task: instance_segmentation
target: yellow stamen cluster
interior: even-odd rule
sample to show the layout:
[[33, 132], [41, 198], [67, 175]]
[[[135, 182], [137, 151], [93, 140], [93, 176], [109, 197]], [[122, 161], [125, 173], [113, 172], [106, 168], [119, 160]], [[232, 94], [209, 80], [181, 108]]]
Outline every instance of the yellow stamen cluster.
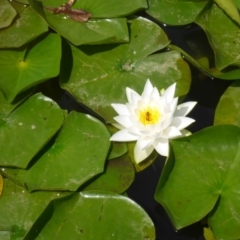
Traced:
[[161, 116], [161, 114], [158, 108], [154, 107], [146, 107], [148, 108], [144, 108], [144, 109], [139, 111], [139, 120], [143, 125], [147, 125], [159, 123], [158, 122]]

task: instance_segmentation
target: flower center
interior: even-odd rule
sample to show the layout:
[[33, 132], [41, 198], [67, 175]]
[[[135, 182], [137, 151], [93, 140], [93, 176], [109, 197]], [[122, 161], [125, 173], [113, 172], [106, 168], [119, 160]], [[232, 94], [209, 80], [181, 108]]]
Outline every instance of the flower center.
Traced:
[[144, 125], [156, 124], [159, 120], [161, 116], [159, 109], [155, 107], [155, 108], [148, 107], [144, 109], [139, 111], [139, 121]]

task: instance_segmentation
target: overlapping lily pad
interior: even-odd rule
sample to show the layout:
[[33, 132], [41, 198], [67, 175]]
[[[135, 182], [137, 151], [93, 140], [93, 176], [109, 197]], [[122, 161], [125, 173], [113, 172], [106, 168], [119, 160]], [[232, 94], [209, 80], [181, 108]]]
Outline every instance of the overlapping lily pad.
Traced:
[[207, 2], [207, 0], [203, 1], [199, 1], [193, 0], [188, 1], [168, 0], [148, 0], [149, 4], [149, 8], [147, 11], [147, 13], [155, 18], [161, 22], [171, 25], [183, 25], [188, 24], [193, 22], [202, 9], [203, 9]]
[[174, 226], [179, 229], [200, 220], [208, 214], [208, 222], [213, 232], [217, 239], [240, 239], [240, 222], [238, 217], [240, 213], [239, 199], [240, 197], [240, 187], [239, 185], [240, 177], [239, 173], [240, 169], [240, 153], [239, 149], [240, 143], [240, 128], [232, 125], [218, 125], [220, 126], [210, 127], [188, 137], [171, 141], [171, 152], [163, 171], [155, 195], [156, 200], [160, 202], [165, 208], [169, 214]]
[[[14, 184], [7, 179], [4, 179], [4, 187], [2, 196], [0, 198], [0, 210], [1, 214], [0, 223], [0, 236], [1, 240], [18, 239], [23, 239], [24, 237], [48, 205], [52, 199], [55, 199], [66, 195], [66, 193], [48, 192], [37, 192], [30, 194], [24, 189]], [[48, 212], [48, 215], [51, 215], [51, 212]]]
[[[20, 13], [20, 17], [15, 20], [12, 25], [7, 28], [1, 29], [0, 30], [0, 48], [8, 48], [12, 47], [16, 48], [21, 46], [29, 42], [44, 33], [48, 31], [48, 26], [42, 18], [37, 14], [35, 12], [31, 7], [27, 7]], [[1, 17], [0, 20], [1, 22]]]
[[3, 92], [4, 96], [8, 102], [12, 102], [18, 94], [50, 78], [57, 76], [59, 73], [61, 54], [61, 40], [59, 35], [52, 33], [40, 38], [36, 41], [16, 50], [12, 49], [4, 49], [0, 50], [0, 90]]
[[1, 0], [0, 3], [1, 8], [0, 11], [0, 28], [8, 27], [10, 25], [17, 13], [15, 10], [7, 0]]
[[75, 47], [71, 45], [73, 59], [69, 58], [69, 46], [65, 44], [65, 51], [63, 54], [62, 70], [60, 76], [61, 86], [68, 91], [79, 101], [86, 105], [101, 116], [107, 121], [112, 122], [113, 118], [116, 114], [110, 103], [124, 103], [127, 101], [126, 96], [126, 87], [129, 87], [140, 93], [142, 91], [148, 77], [154, 85], [160, 89], [166, 88], [174, 82], [177, 82], [177, 94], [178, 96], [187, 94], [190, 84], [190, 74], [189, 67], [178, 52], [174, 51], [150, 55], [156, 51], [162, 49], [168, 45], [169, 41], [162, 29], [157, 25], [150, 21], [144, 18], [139, 17], [130, 21], [131, 31], [131, 42], [128, 44], [115, 45], [89, 46]]
[[147, 2], [144, 0], [133, 0], [130, 5], [128, 0], [102, 1], [104, 0], [90, 0], [76, 1], [73, 6], [73, 9], [81, 9], [90, 13], [92, 16], [87, 22], [77, 22], [63, 14], [54, 14], [43, 7], [58, 7], [66, 2], [59, 0], [50, 0], [36, 1], [30, 0], [30, 3], [35, 10], [48, 22], [49, 26], [55, 30], [61, 35], [67, 39], [75, 45], [90, 44], [115, 43], [126, 42], [129, 40], [127, 23], [125, 18], [118, 18], [127, 15], [141, 9], [147, 8]]
[[53, 201], [54, 207], [54, 211], [51, 218], [44, 227], [36, 239], [38, 240], [53, 239], [69, 239], [67, 238], [84, 240], [97, 239], [129, 239], [133, 240], [146, 239], [151, 240], [155, 239], [155, 230], [152, 221], [140, 206], [128, 198], [120, 195], [98, 192], [88, 192], [77, 193], [69, 197]]
[[25, 185], [29, 191], [36, 190], [68, 190], [75, 191], [85, 182], [103, 171], [105, 162], [110, 145], [110, 134], [104, 125], [99, 121], [91, 116], [75, 112], [71, 112], [66, 119], [64, 124], [56, 139], [49, 149], [44, 152], [38, 159], [35, 159], [35, 163], [27, 170], [5, 169], [3, 173], [14, 181], [22, 185]]
[[206, 33], [209, 41], [215, 53], [215, 61], [217, 69], [221, 70], [231, 65], [239, 65], [240, 63], [239, 55], [240, 49], [240, 29], [239, 25], [234, 22], [217, 4], [213, 3], [209, 3], [207, 8], [196, 18], [196, 23], [202, 27]]
[[26, 168], [30, 161], [41, 149], [57, 131], [63, 123], [64, 117], [62, 111], [57, 104], [50, 99], [39, 93], [31, 97], [9, 115], [1, 120], [0, 129], [1, 129], [0, 134], [1, 149], [0, 156], [0, 166], [11, 166], [23, 168]]

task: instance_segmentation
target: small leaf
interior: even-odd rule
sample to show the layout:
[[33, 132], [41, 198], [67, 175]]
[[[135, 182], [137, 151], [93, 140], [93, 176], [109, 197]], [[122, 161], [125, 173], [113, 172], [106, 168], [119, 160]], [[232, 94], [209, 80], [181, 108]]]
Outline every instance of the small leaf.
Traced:
[[204, 227], [204, 236], [205, 240], [216, 240], [210, 228], [208, 228]]
[[1, 5], [0, 14], [0, 28], [8, 27], [10, 25], [17, 13], [16, 11], [7, 0], [0, 0], [0, 7]]
[[57, 104], [50, 99], [39, 93], [31, 97], [27, 100], [4, 119], [2, 121], [0, 125], [0, 141], [2, 145], [0, 155], [0, 166], [11, 166], [23, 168], [26, 168], [31, 159], [32, 159], [58, 130], [62, 124], [64, 119], [62, 111]]
[[120, 195], [107, 193], [89, 191], [89, 192], [76, 193], [70, 197], [60, 199], [56, 201], [53, 201], [54, 207], [54, 211], [52, 217], [46, 224], [36, 239], [38, 240], [53, 239], [79, 239], [83, 240], [98, 239], [112, 239], [121, 240], [128, 239], [134, 240], [147, 239], [151, 240], [155, 239], [155, 230], [152, 221], [140, 206], [128, 198]]
[[38, 190], [66, 190], [75, 191], [84, 183], [99, 173], [103, 172], [105, 162], [110, 145], [110, 134], [104, 125], [98, 120], [88, 115], [75, 112], [71, 112], [66, 119], [61, 129], [54, 142], [37, 157], [30, 168], [26, 170], [5, 169], [4, 174], [19, 184], [26, 185], [29, 191]]
[[5, 49], [0, 50], [0, 88], [3, 93], [5, 98], [8, 102], [12, 102], [18, 94], [50, 78], [57, 76], [59, 72], [61, 55], [61, 39], [59, 35], [51, 33], [39, 39], [35, 42], [16, 50], [12, 49], [4, 50]]
[[1, 174], [0, 175], [0, 197], [1, 197], [3, 189], [3, 185], [4, 183], [3, 182], [3, 178]]
[[0, 48], [14, 48], [19, 47], [29, 42], [44, 33], [48, 31], [48, 27], [44, 20], [37, 14], [34, 11], [31, 7], [27, 7], [20, 13], [20, 17], [18, 19], [14, 21], [12, 25], [7, 28], [1, 29], [0, 30]]

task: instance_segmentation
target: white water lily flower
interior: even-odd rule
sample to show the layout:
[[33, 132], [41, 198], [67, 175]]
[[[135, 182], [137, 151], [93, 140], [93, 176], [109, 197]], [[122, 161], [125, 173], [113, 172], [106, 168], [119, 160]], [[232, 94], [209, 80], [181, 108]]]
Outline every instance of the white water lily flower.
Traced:
[[112, 106], [119, 115], [114, 118], [117, 123], [113, 125], [122, 130], [115, 133], [110, 139], [112, 141], [124, 142], [133, 141], [137, 141], [134, 151], [134, 157], [137, 164], [147, 158], [151, 154], [154, 149], [161, 155], [168, 156], [169, 150], [169, 140], [181, 136], [185, 136], [187, 131], [183, 128], [185, 128], [196, 120], [186, 117], [185, 117], [193, 108], [197, 102], [186, 102], [177, 106], [178, 98], [174, 98], [176, 83], [173, 84], [164, 91], [159, 92], [157, 88], [153, 87], [149, 79], [148, 79], [145, 85], [144, 90], [141, 96], [131, 88], [126, 88], [126, 92], [128, 103], [126, 104], [112, 104]]

